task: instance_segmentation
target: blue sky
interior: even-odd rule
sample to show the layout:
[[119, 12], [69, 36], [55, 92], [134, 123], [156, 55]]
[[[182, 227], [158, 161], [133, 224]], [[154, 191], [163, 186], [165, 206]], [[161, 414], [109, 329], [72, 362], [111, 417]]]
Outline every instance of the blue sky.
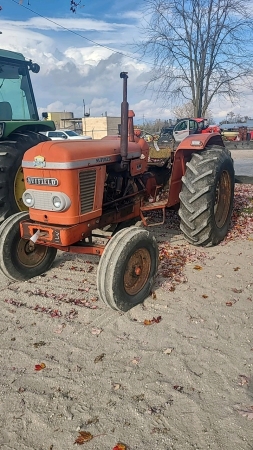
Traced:
[[[76, 15], [70, 11], [70, 0], [0, 0], [1, 7], [0, 16], [0, 48], [22, 52], [26, 58], [38, 63], [41, 67], [40, 73], [32, 76], [36, 100], [39, 111], [73, 111], [77, 118], [83, 115], [83, 100], [93, 116], [98, 116], [106, 113], [113, 116], [120, 116], [120, 104], [122, 100], [122, 80], [118, 77], [121, 71], [129, 72], [128, 89], [128, 97], [130, 108], [134, 110], [136, 115], [136, 123], [142, 124], [144, 120], [173, 118], [173, 113], [169, 106], [164, 107], [163, 101], [156, 101], [151, 92], [144, 89], [151, 67], [151, 61], [142, 61], [133, 44], [141, 38], [141, 23], [147, 19], [144, 13], [145, 0], [110, 1], [98, 0], [83, 0], [84, 7], [78, 7]], [[236, 108], [222, 100], [221, 105], [216, 101], [212, 106], [213, 115], [218, 122], [231, 110], [237, 113], [242, 113], [240, 105]], [[252, 98], [248, 96], [246, 105], [242, 102], [243, 114], [252, 115], [251, 108]]]

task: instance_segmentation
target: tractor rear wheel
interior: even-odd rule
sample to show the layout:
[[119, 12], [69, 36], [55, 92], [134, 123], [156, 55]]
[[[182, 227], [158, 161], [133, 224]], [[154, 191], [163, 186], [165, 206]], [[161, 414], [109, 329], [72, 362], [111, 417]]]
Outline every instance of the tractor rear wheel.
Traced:
[[37, 244], [32, 244], [30, 240], [23, 239], [20, 235], [20, 221], [29, 219], [29, 215], [25, 212], [20, 212], [6, 219], [0, 226], [0, 270], [9, 278], [16, 281], [23, 281], [42, 274], [50, 268], [56, 256], [57, 250], [55, 248]]
[[158, 261], [158, 249], [156, 241], [154, 237], [148, 230], [135, 227], [131, 227], [122, 229], [111, 238], [106, 246], [99, 263], [97, 277], [97, 285], [100, 298], [110, 307], [117, 310], [127, 311], [138, 304], [143, 302], [150, 293], [153, 282], [157, 271]]
[[234, 171], [233, 162], [230, 152], [224, 148], [214, 145], [199, 153], [193, 153], [190, 162], [186, 163], [187, 168], [185, 174], [182, 178], [182, 189], [180, 195], [180, 204], [179, 215], [181, 219], [180, 227], [187, 241], [195, 245], [210, 246], [216, 245], [224, 239], [228, 231], [232, 212], [234, 193]]
[[8, 137], [8, 141], [0, 141], [0, 223], [9, 216], [20, 211], [28, 211], [22, 200], [22, 195], [25, 189], [22, 165], [21, 166], [24, 153], [30, 148], [38, 144], [38, 143], [50, 140], [47, 136], [31, 131], [26, 131], [22, 133], [18, 132], [13, 133]]

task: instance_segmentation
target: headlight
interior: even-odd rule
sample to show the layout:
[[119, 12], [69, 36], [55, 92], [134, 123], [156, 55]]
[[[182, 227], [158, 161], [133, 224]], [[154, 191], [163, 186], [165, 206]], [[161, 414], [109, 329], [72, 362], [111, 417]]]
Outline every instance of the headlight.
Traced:
[[70, 207], [71, 202], [69, 198], [66, 194], [58, 192], [57, 193], [53, 193], [52, 196], [51, 201], [53, 206], [53, 210], [60, 211], [64, 211]]
[[52, 202], [55, 208], [60, 209], [61, 209], [62, 205], [62, 201], [58, 196], [54, 196], [52, 200]]
[[34, 199], [33, 195], [29, 192], [25, 191], [22, 196], [22, 197], [24, 204], [28, 207], [32, 207], [34, 204]]

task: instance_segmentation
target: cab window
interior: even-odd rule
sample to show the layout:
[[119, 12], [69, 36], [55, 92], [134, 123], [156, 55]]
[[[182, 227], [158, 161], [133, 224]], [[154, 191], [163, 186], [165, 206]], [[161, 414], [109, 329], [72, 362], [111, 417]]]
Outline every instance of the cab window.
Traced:
[[190, 120], [189, 123], [189, 127], [190, 131], [197, 131], [198, 127], [198, 125], [196, 121], [192, 120]]
[[175, 126], [175, 131], [182, 131], [187, 130], [188, 126], [188, 125], [187, 121], [183, 121], [181, 122]]

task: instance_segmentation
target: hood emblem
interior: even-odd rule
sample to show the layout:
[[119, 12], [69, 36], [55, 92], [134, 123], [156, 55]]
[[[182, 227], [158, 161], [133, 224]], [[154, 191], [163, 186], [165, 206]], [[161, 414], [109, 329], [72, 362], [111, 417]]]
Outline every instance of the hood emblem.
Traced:
[[39, 155], [34, 157], [34, 161], [33, 163], [34, 167], [40, 168], [44, 168], [46, 165], [45, 158], [42, 156]]

